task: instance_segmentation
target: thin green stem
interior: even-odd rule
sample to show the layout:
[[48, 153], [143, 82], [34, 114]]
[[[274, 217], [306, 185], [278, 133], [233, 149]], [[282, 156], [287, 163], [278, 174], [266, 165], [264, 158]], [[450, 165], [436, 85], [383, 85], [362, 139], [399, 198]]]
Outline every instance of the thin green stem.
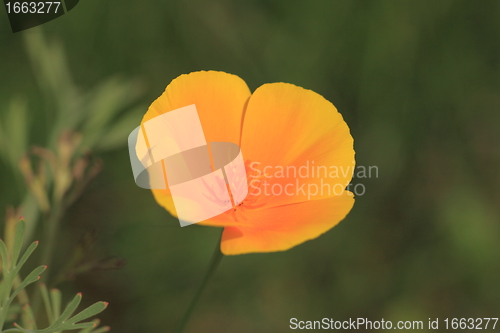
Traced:
[[223, 257], [224, 256], [220, 250], [220, 241], [222, 238], [222, 232], [219, 241], [217, 242], [215, 250], [207, 270], [205, 274], [201, 280], [198, 286], [195, 294], [188, 306], [186, 310], [181, 318], [178, 322], [176, 327], [173, 333], [182, 333], [184, 330], [191, 316], [194, 309], [211, 277], [212, 277]]

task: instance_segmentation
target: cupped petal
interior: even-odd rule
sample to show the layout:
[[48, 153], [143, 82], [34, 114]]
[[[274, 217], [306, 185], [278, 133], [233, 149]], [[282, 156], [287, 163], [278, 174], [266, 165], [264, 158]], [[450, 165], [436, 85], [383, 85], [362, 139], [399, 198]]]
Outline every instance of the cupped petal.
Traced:
[[251, 168], [260, 178], [254, 182], [254, 191], [268, 198], [261, 198], [260, 202], [267, 202], [268, 207], [326, 198], [340, 194], [351, 180], [355, 168], [353, 142], [349, 128], [333, 104], [315, 92], [288, 83], [271, 83], [259, 87], [252, 95], [248, 102], [243, 122], [241, 144], [243, 156], [251, 161]]
[[157, 116], [182, 107], [195, 104], [198, 112], [205, 136], [207, 142], [228, 142], [239, 143], [242, 117], [245, 105], [251, 93], [244, 80], [235, 75], [217, 71], [201, 71], [179, 76], [169, 84], [161, 96], [154, 101], [143, 118], [142, 123]]
[[[155, 117], [173, 110], [190, 105], [195, 103], [207, 143], [212, 142], [230, 142], [239, 144], [242, 118], [245, 106], [251, 94], [247, 85], [240, 77], [223, 72], [213, 71], [201, 71], [179, 76], [170, 83], [161, 96], [152, 103], [144, 117], [141, 124]], [[152, 190], [157, 202], [176, 217], [175, 208], [169, 190]]]
[[249, 211], [245, 215], [248, 221], [253, 221], [255, 225], [225, 226], [221, 243], [221, 251], [226, 255], [233, 255], [249, 253], [285, 251], [308, 240], [316, 238], [338, 224], [350, 211], [354, 203], [354, 197], [352, 193], [346, 191], [341, 195], [322, 199], [275, 207], [267, 209]]

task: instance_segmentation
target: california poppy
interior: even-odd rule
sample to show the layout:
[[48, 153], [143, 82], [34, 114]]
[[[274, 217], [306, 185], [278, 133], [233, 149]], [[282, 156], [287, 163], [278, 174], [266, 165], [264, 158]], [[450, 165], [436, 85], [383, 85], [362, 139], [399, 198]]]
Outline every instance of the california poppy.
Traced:
[[[141, 124], [161, 114], [190, 105], [196, 105], [207, 142], [231, 142], [240, 146], [246, 164], [249, 192], [245, 200], [227, 212], [199, 223], [206, 226], [224, 227], [221, 243], [222, 254], [231, 255], [256, 252], [283, 251], [319, 236], [338, 224], [350, 211], [354, 203], [354, 195], [345, 189], [352, 177], [354, 170], [354, 157], [353, 140], [347, 125], [333, 104], [315, 92], [287, 83], [264, 84], [251, 93], [245, 82], [236, 75], [216, 71], [200, 71], [180, 76], [172, 81], [161, 96], [151, 104]], [[157, 202], [175, 217], [176, 213], [170, 190], [152, 190]]]

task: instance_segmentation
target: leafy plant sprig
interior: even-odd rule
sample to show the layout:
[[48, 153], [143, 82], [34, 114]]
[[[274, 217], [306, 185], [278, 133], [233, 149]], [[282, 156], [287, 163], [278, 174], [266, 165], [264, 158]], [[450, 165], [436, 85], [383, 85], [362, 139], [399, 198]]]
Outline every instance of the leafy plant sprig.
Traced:
[[98, 320], [82, 322], [100, 313], [107, 307], [108, 303], [104, 302], [97, 302], [73, 316], [73, 314], [80, 304], [82, 296], [79, 292], [61, 313], [62, 296], [59, 290], [53, 289], [49, 292], [44, 284], [40, 286], [50, 326], [44, 329], [37, 329], [36, 320], [29, 303], [24, 304], [20, 310], [22, 325], [13, 322], [14, 327], [4, 330], [5, 324], [12, 315], [19, 314], [19, 310], [15, 310], [13, 303], [17, 296], [29, 285], [39, 280], [41, 275], [48, 266], [40, 266], [36, 268], [23, 280], [19, 280], [19, 272], [38, 245], [37, 241], [33, 242], [21, 256], [21, 252], [26, 228], [26, 222], [22, 218], [16, 226], [12, 248], [6, 245], [4, 241], [0, 239], [0, 250], [2, 277], [0, 284], [0, 333], [59, 333], [70, 330], [80, 330], [79, 333], [100, 333], [109, 331], [109, 327], [97, 328]]

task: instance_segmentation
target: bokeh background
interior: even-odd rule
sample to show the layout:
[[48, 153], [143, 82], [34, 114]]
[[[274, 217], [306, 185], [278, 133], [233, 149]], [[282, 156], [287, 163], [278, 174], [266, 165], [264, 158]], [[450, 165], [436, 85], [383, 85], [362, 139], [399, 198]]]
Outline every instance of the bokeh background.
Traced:
[[290, 331], [289, 318], [304, 320], [367, 318], [371, 320], [420, 320], [452, 318], [500, 317], [500, 172], [500, 2], [495, 0], [383, 1], [262, 1], [195, 0], [181, 1], [85, 0], [65, 16], [29, 31], [11, 34], [5, 12], [0, 9], [0, 185], [0, 214], [22, 205], [34, 239], [43, 239], [44, 215], [37, 214], [16, 161], [34, 146], [54, 148], [57, 136], [66, 128], [81, 133], [86, 144], [103, 163], [103, 169], [64, 214], [58, 236], [51, 274], [62, 270], [85, 238], [93, 239], [94, 246], [86, 249], [85, 262], [110, 257], [118, 269], [90, 269], [57, 284], [67, 296], [81, 290], [87, 302], [107, 300], [111, 306], [99, 317], [119, 333], [170, 332], [184, 310], [210, 258], [220, 230], [198, 226], [180, 228], [177, 221], [156, 204], [150, 192], [136, 187], [131, 176], [125, 137], [138, 123], [150, 103], [161, 94], [167, 84], [180, 74], [205, 69], [221, 70], [241, 76], [252, 90], [266, 82], [288, 82], [314, 90], [333, 102], [349, 124], [354, 139], [358, 165], [379, 167], [378, 177], [354, 180], [367, 188], [345, 220], [327, 234], [282, 253], [244, 255], [224, 258], [196, 310], [187, 332], [272, 333]]

